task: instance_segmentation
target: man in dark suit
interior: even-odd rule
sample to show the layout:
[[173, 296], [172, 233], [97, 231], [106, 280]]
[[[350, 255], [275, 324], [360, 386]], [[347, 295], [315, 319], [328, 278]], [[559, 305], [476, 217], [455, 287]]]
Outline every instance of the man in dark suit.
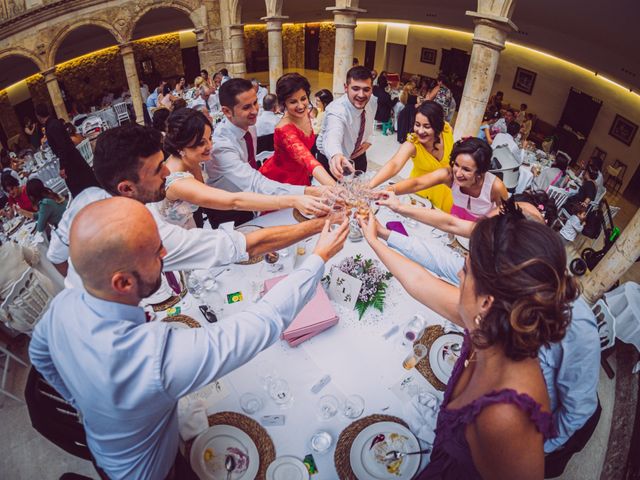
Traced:
[[62, 121], [52, 116], [49, 107], [44, 104], [38, 104], [35, 108], [35, 112], [39, 122], [45, 127], [45, 132], [48, 143], [54, 153], [58, 158], [60, 162], [60, 174], [64, 179], [71, 194], [75, 197], [86, 188], [99, 185], [91, 168], [84, 159], [71, 140], [66, 130]]

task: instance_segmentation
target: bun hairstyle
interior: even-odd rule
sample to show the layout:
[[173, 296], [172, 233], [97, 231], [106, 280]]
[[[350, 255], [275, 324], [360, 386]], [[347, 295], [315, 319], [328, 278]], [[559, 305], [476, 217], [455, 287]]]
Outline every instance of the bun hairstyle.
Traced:
[[204, 134], [206, 125], [212, 128], [212, 125], [202, 112], [189, 108], [182, 108], [171, 113], [168, 118], [166, 124], [166, 134], [164, 138], [164, 150], [168, 153], [175, 156], [180, 156], [180, 150], [196, 145], [200, 140]]
[[276, 87], [276, 94], [280, 105], [284, 106], [286, 100], [292, 95], [296, 93], [300, 90], [304, 90], [308, 98], [310, 95], [310, 83], [306, 78], [298, 73], [290, 73], [282, 76], [277, 80]]
[[537, 222], [525, 219], [521, 211], [511, 198], [503, 206], [499, 215], [481, 220], [474, 229], [470, 239], [469, 263], [477, 295], [490, 295], [494, 298], [491, 308], [471, 337], [474, 346], [481, 349], [500, 344], [507, 357], [515, 361], [536, 357], [541, 346], [561, 341], [571, 320], [571, 304], [580, 293], [575, 279], [568, 275], [566, 267], [566, 253], [558, 234], [548, 227]]
[[556, 203], [546, 192], [541, 190], [533, 191], [529, 190], [521, 193], [514, 194], [509, 198], [516, 202], [528, 203], [536, 207], [544, 219], [546, 224], [549, 226], [553, 225], [558, 216]]

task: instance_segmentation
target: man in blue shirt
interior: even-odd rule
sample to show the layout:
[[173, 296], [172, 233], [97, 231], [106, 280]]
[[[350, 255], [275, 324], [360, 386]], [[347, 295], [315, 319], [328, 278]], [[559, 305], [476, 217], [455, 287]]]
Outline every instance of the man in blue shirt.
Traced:
[[88, 444], [97, 465], [111, 479], [146, 479], [185, 478], [185, 473], [172, 470], [174, 465], [185, 462], [178, 455], [179, 440], [177, 406], [180, 397], [197, 390], [232, 371], [275, 342], [314, 293], [324, 270], [324, 263], [341, 249], [348, 232], [348, 221], [332, 232], [327, 221], [311, 257], [247, 310], [216, 324], [205, 323], [199, 329], [174, 329], [164, 322], [146, 322], [145, 313], [138, 303], [159, 288], [165, 250], [153, 216], [140, 202], [120, 196], [92, 203], [78, 212], [71, 227], [70, 256], [86, 290], [68, 289], [58, 295], [34, 330], [29, 349], [32, 364], [53, 387], [80, 412]]

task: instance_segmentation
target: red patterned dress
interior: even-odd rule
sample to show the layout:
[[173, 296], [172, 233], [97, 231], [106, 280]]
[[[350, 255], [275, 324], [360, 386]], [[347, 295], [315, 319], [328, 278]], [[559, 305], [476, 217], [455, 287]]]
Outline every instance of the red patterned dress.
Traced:
[[274, 153], [261, 167], [260, 172], [269, 179], [283, 183], [309, 186], [313, 170], [320, 165], [311, 152], [315, 141], [313, 130], [307, 135], [291, 122], [281, 127], [276, 127], [274, 134]]

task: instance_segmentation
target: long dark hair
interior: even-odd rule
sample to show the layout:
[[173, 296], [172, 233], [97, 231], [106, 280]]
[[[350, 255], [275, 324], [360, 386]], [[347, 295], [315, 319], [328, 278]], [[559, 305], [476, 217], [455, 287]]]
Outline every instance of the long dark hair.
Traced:
[[434, 131], [435, 138], [434, 145], [440, 144], [440, 136], [444, 129], [445, 124], [444, 115], [444, 111], [441, 105], [433, 101], [424, 101], [418, 108], [415, 115], [420, 114], [428, 118], [430, 124]]
[[63, 197], [47, 187], [44, 184], [40, 179], [35, 178], [29, 180], [26, 184], [26, 192], [29, 199], [34, 206], [38, 205], [40, 201], [47, 198], [53, 200], [58, 203], [62, 203], [64, 201], [64, 197]]
[[457, 157], [462, 154], [468, 154], [475, 160], [478, 175], [481, 175], [490, 170], [493, 151], [486, 141], [476, 137], [470, 137], [460, 140], [454, 144], [450, 157], [450, 165], [452, 168]]

